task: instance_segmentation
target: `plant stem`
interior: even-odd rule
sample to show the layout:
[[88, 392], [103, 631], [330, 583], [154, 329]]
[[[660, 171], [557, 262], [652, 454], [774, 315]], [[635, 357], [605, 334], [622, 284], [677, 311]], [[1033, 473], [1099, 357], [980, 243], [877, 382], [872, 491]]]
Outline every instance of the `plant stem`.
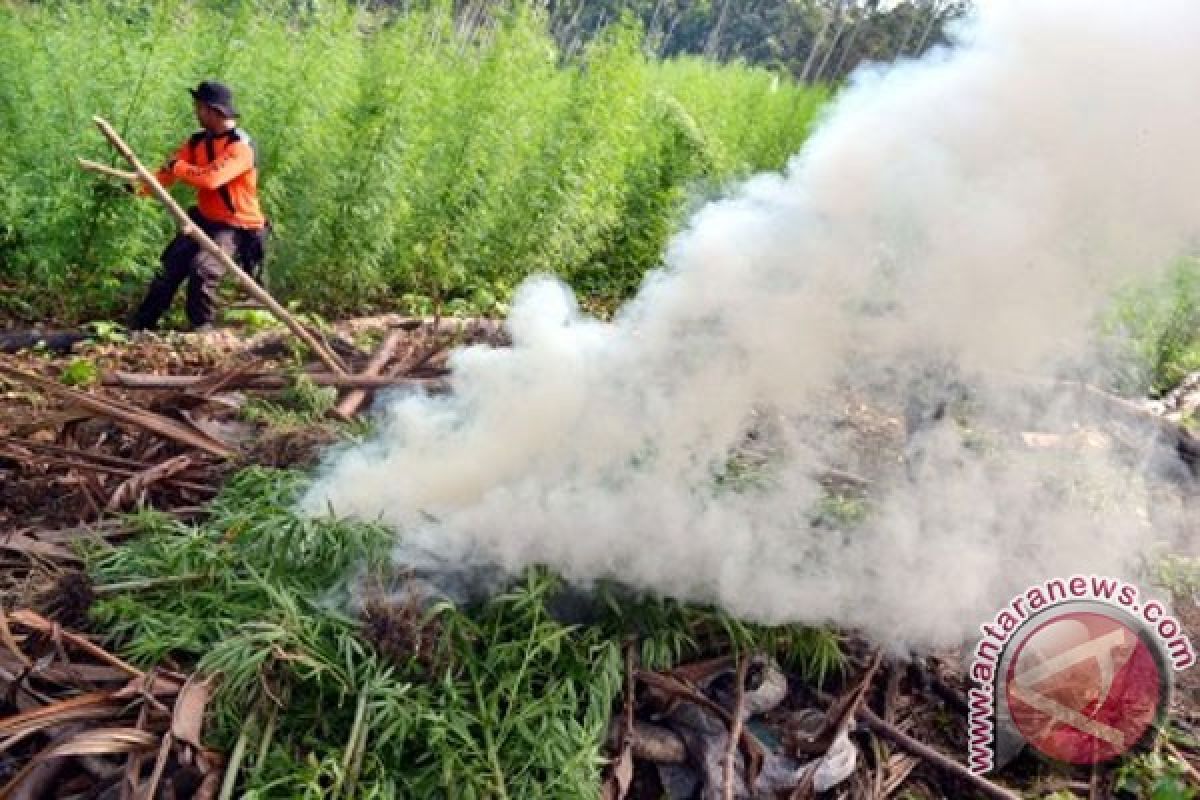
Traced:
[[208, 574], [186, 574], [185, 575], [169, 576], [109, 584], [94, 587], [92, 591], [97, 595], [104, 595], [152, 589], [167, 586], [205, 581], [212, 577]]
[[218, 800], [231, 800], [236, 783], [238, 773], [247, 748], [250, 729], [254, 727], [255, 719], [253, 714], [247, 725], [243, 727], [230, 758], [218, 798]]

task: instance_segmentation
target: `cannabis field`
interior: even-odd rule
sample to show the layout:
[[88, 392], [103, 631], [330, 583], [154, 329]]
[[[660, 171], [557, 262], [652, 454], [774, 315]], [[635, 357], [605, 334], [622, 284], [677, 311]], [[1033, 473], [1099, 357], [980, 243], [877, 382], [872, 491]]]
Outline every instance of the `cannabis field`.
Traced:
[[780, 167], [799, 147], [827, 92], [800, 87], [765, 70], [686, 59], [662, 63], [643, 56], [636, 30], [615, 26], [566, 63], [538, 16], [526, 10], [504, 15], [485, 34], [466, 42], [447, 3], [389, 18], [330, 4], [299, 12], [289, 4], [163, 2], [6, 3], [0, 6], [0, 67], [7, 78], [0, 90], [0, 126], [6, 143], [0, 154], [0, 310], [16, 318], [120, 318], [153, 270], [172, 223], [151, 203], [139, 203], [79, 172], [75, 157], [106, 157], [108, 148], [89, 123], [94, 113], [108, 118], [152, 167], [196, 128], [186, 90], [204, 76], [220, 77], [236, 88], [243, 124], [258, 146], [263, 204], [276, 228], [269, 283], [280, 297], [327, 315], [402, 302], [411, 312], [501, 312], [519, 279], [533, 272], [558, 273], [602, 305], [628, 295], [660, 258], [667, 235], [691, 204], [741, 175]]

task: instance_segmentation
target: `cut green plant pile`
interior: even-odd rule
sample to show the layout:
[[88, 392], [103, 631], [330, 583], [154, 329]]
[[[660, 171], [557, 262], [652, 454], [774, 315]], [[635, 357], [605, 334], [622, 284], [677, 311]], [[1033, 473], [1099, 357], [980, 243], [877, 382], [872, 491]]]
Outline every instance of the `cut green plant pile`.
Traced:
[[687, 59], [664, 63], [643, 54], [639, 30], [618, 24], [568, 61], [558, 49], [542, 15], [522, 3], [467, 39], [456, 28], [451, 2], [401, 5], [425, 10], [367, 11], [371, 4], [267, 2], [226, 4], [186, 0], [91, 0], [86, 2], [0, 3], [0, 140], [0, 286], [0, 317], [73, 319], [122, 316], [155, 268], [172, 223], [155, 206], [75, 167], [76, 155], [99, 159], [113, 155], [90, 123], [93, 114], [106, 116], [151, 167], [169, 155], [195, 126], [186, 87], [216, 76], [235, 86], [243, 123], [258, 145], [264, 206], [275, 226], [269, 282], [280, 297], [329, 314], [381, 304], [391, 308], [502, 311], [514, 287], [531, 271], [559, 274], [601, 304], [627, 296], [660, 260], [666, 238], [681, 222], [687, 201], [755, 171], [780, 168], [799, 147], [827, 92], [801, 87], [764, 69]]
[[[243, 797], [443, 797], [582, 798], [599, 796], [606, 730], [624, 678], [622, 644], [632, 636], [641, 641], [641, 663], [658, 669], [700, 655], [753, 646], [775, 652], [785, 664], [816, 681], [841, 668], [839, 641], [832, 633], [795, 627], [769, 629], [746, 625], [709, 609], [682, 606], [667, 600], [631, 597], [611, 586], [588, 595], [576, 595], [545, 571], [532, 570], [486, 602], [466, 606], [398, 600], [403, 580], [388, 563], [394, 534], [376, 525], [298, 518], [290, 507], [307, 480], [298, 473], [252, 469], [238, 475], [216, 501], [206, 525], [194, 528], [148, 512], [136, 519], [142, 535], [124, 547], [93, 553], [88, 567], [101, 600], [92, 609], [93, 623], [130, 659], [146, 666], [170, 659], [220, 677], [207, 736], [232, 758]], [[586, 621], [568, 625], [562, 609], [571, 609]]]

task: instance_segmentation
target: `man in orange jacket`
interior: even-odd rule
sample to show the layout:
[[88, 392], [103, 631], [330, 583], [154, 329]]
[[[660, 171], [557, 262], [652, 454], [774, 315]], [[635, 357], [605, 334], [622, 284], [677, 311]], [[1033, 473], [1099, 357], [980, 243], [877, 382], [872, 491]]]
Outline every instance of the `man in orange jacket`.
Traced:
[[[189, 216], [224, 251], [251, 271], [262, 261], [267, 225], [257, 195], [257, 160], [253, 143], [237, 125], [237, 114], [231, 89], [220, 83], [207, 80], [191, 91], [195, 114], [203, 130], [191, 135], [155, 175], [164, 188], [179, 180], [197, 189], [197, 205], [189, 210]], [[226, 269], [220, 261], [181, 232], [171, 241], [161, 257], [162, 271], [154, 278], [141, 305], [129, 321], [133, 330], [152, 330], [169, 307], [180, 284], [187, 279], [186, 313], [194, 331], [210, 329], [215, 314], [219, 282]], [[142, 186], [141, 192], [148, 195], [148, 189]]]

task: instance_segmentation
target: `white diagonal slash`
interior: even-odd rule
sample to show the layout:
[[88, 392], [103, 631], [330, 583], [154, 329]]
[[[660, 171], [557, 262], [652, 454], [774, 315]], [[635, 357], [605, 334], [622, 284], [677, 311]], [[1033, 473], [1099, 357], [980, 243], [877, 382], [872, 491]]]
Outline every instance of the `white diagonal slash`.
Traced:
[[1087, 659], [1095, 659], [1101, 672], [1100, 705], [1106, 700], [1116, 672], [1112, 657], [1112, 651], [1127, 645], [1131, 634], [1122, 627], [1105, 635], [1076, 646], [1048, 660], [1016, 674], [1009, 690], [1020, 701], [1051, 717], [1055, 722], [1064, 723], [1082, 732], [1120, 748], [1124, 748], [1124, 734], [1119, 730], [1103, 724], [1036, 691], [1034, 685]]

